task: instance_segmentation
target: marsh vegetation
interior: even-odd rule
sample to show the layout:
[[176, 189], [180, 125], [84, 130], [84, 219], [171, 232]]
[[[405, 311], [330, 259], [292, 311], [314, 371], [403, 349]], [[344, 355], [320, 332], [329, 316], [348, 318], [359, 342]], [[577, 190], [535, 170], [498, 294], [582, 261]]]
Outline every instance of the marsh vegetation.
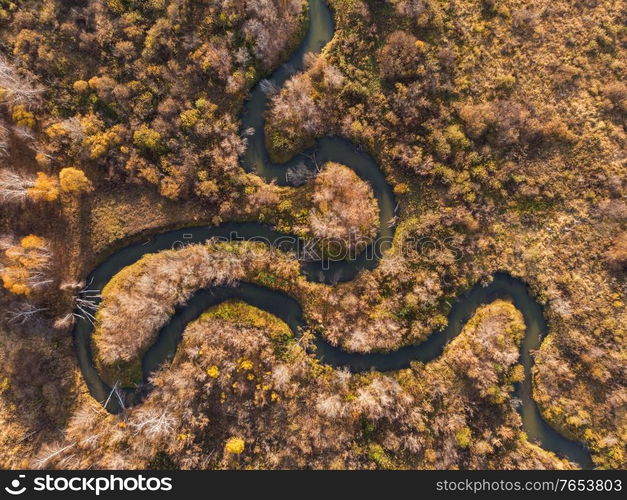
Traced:
[[521, 315], [510, 302], [499, 300], [479, 309], [438, 360], [394, 372], [352, 374], [323, 365], [310, 351], [311, 334], [297, 341], [281, 321], [251, 306], [228, 301], [188, 325], [174, 361], [153, 375], [154, 389], [142, 404], [113, 416], [88, 394], [76, 362], [70, 333], [75, 320], [95, 322], [94, 353], [105, 378], [130, 385], [138, 377], [137, 361], [175, 309], [200, 288], [246, 280], [290, 294], [300, 302], [312, 331], [349, 352], [391, 351], [421, 341], [446, 324], [451, 303], [462, 291], [502, 270], [524, 280], [543, 309], [550, 329], [535, 357], [533, 395], [547, 421], [564, 435], [586, 444], [596, 467], [625, 468], [625, 273], [627, 258], [625, 223], [625, 55], [620, 4], [609, 0], [486, 0], [480, 3], [457, 0], [329, 0], [335, 24], [334, 38], [319, 55], [307, 55], [303, 69], [268, 95], [263, 138], [272, 159], [285, 161], [329, 134], [345, 137], [375, 158], [399, 201], [393, 244], [378, 266], [364, 270], [352, 281], [331, 286], [306, 281], [294, 256], [247, 243], [199, 245], [148, 255], [116, 276], [104, 290], [92, 290], [86, 276], [94, 266], [132, 241], [141, 243], [166, 229], [237, 220], [264, 222], [301, 236], [340, 239], [346, 249], [356, 236], [370, 241], [382, 227], [372, 186], [340, 164], [319, 165], [321, 172], [295, 172], [298, 188], [283, 187], [245, 170], [239, 159], [252, 137], [240, 130], [240, 112], [249, 90], [294, 51], [307, 23], [303, 0], [169, 1], [0, 1], [0, 307], [0, 443], [3, 467], [110, 468], [568, 468], [576, 466], [528, 441], [511, 390], [520, 379]]

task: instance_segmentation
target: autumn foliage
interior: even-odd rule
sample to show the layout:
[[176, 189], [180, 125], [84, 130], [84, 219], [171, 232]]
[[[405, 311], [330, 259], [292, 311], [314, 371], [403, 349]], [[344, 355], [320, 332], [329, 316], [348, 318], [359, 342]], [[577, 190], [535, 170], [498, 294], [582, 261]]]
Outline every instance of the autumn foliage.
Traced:
[[319, 174], [315, 177], [312, 197], [313, 205], [309, 218], [309, 229], [314, 237], [321, 240], [321, 245], [324, 252], [341, 255], [347, 250], [353, 256], [376, 236], [379, 219], [379, 209], [371, 187], [363, 181], [349, 168], [343, 165], [335, 163], [327, 163]]
[[[238, 115], [248, 90], [291, 51], [302, 29], [303, 0], [241, 0], [214, 2], [179, 0], [69, 2], [0, 2], [0, 163], [1, 228], [28, 237], [0, 239], [0, 275], [6, 290], [0, 296], [0, 447], [4, 468], [427, 468], [570, 468], [575, 466], [527, 441], [511, 390], [522, 375], [518, 359], [523, 316], [503, 299], [480, 308], [437, 360], [395, 372], [354, 374], [325, 366], [308, 353], [310, 334], [297, 341], [286, 326], [249, 306], [224, 304], [188, 325], [175, 358], [151, 379], [152, 393], [139, 405], [112, 416], [88, 395], [75, 363], [70, 336], [49, 335], [48, 314], [67, 318], [86, 270], [127, 240], [168, 227], [240, 219], [263, 221], [308, 237], [337, 238], [351, 246], [347, 233], [373, 238], [379, 214], [370, 187], [340, 165], [325, 165], [315, 180], [302, 170], [298, 190], [265, 183], [238, 162], [245, 145]], [[137, 380], [117, 368], [138, 363], [176, 307], [185, 303], [198, 288], [244, 280], [288, 292], [300, 302], [309, 325], [330, 343], [355, 352], [388, 351], [423, 340], [444, 325], [456, 296], [500, 270], [528, 282], [530, 294], [542, 305], [549, 331], [534, 356], [533, 396], [549, 424], [589, 448], [595, 467], [625, 469], [625, 272], [626, 268], [624, 122], [627, 99], [621, 3], [604, 0], [429, 0], [330, 0], [336, 28], [332, 42], [272, 96], [265, 112], [265, 138], [272, 158], [285, 161], [326, 133], [346, 138], [372, 155], [399, 197], [398, 223], [393, 244], [375, 269], [362, 271], [352, 282], [329, 286], [305, 281], [291, 255], [264, 250], [250, 255], [251, 245], [202, 245], [148, 256], [115, 277], [104, 290], [92, 347], [105, 380], [133, 386]], [[4, 318], [17, 304], [29, 311], [47, 310], [21, 329]], [[78, 210], [51, 210], [55, 200], [90, 192]], [[72, 283], [61, 290], [50, 287], [61, 275]], [[61, 250], [63, 259], [53, 263], [52, 248]]]
[[150, 467], [163, 460], [177, 468], [347, 469], [398, 468], [567, 468], [571, 465], [529, 443], [521, 429], [521, 418], [511, 404], [512, 375], [516, 370], [522, 318], [512, 305], [501, 300], [481, 308], [466, 329], [446, 349], [440, 360], [390, 374], [375, 373], [355, 374], [326, 367], [305, 352], [306, 340], [300, 342], [283, 333], [287, 326], [266, 313], [248, 305], [230, 301], [213, 308], [187, 327], [173, 363], [153, 375], [154, 390], [142, 404], [117, 417], [93, 410], [87, 404], [73, 415], [64, 441], [43, 447], [33, 463], [40, 467], [59, 467], [68, 459], [80, 467], [132, 466]]
[[40, 201], [51, 202], [57, 200], [59, 196], [59, 184], [58, 180], [55, 176], [40, 172], [33, 176], [26, 174], [20, 174], [9, 169], [2, 169], [0, 172], [0, 200], [9, 203], [17, 203], [29, 200], [38, 202]]
[[1, 271], [0, 277], [2, 278], [4, 287], [11, 292], [18, 295], [29, 295], [34, 291], [48, 284], [52, 281], [48, 276], [47, 271], [51, 256], [46, 240], [36, 235], [30, 235], [21, 239], [20, 244], [8, 245], [4, 252], [4, 259], [5, 264]]
[[72, 167], [66, 167], [60, 171], [59, 176], [60, 187], [63, 192], [76, 193], [88, 192], [94, 190], [91, 183], [82, 170]]
[[[21, 7], [0, 17], [0, 35], [11, 62], [0, 58], [0, 102], [7, 101], [14, 124], [30, 130], [39, 123], [46, 132], [37, 148], [62, 165], [79, 165], [85, 161], [112, 180], [150, 183], [165, 196], [174, 199], [192, 196], [199, 182], [198, 173], [215, 183], [233, 186], [239, 174], [238, 157], [242, 150], [237, 114], [247, 90], [263, 75], [278, 64], [285, 52], [295, 44], [301, 32], [305, 2], [301, 0], [238, 0], [234, 2], [202, 2], [173, 0], [141, 2], [111, 1], [79, 2], [70, 6], [57, 0], [52, 0]], [[34, 82], [46, 83], [45, 88], [29, 82], [26, 75]]]
[[55, 201], [59, 195], [59, 184], [57, 179], [53, 176], [48, 175], [39, 171], [32, 187], [28, 189], [28, 196], [35, 201]]

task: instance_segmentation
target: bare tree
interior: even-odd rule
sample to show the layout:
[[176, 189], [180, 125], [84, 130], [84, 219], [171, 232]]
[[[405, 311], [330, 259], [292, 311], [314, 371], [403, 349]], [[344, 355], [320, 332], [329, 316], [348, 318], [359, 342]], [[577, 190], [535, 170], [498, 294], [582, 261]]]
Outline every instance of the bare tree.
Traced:
[[17, 126], [13, 128], [17, 137], [30, 146], [36, 142], [36, 138], [33, 131], [30, 128], [22, 126]]
[[[32, 245], [28, 247], [16, 246], [11, 247], [11, 258], [15, 260], [17, 257], [22, 256], [34, 258], [38, 263], [35, 269], [40, 270], [48, 269], [50, 266], [50, 260], [52, 257], [52, 253], [46, 241], [38, 237], [37, 247]], [[9, 239], [7, 242], [2, 244], [7, 246]]]
[[299, 186], [307, 182], [314, 177], [314, 172], [310, 169], [302, 162], [301, 162], [293, 167], [288, 168], [286, 175], [286, 179], [290, 185], [295, 186]]
[[103, 408], [106, 408], [114, 394], [117, 398], [121, 407], [124, 409], [125, 405], [120, 393], [119, 386], [119, 381], [116, 381], [116, 382], [110, 392], [109, 395], [106, 400], [103, 404]]
[[16, 68], [9, 63], [4, 57], [0, 56], [0, 87], [4, 89], [3, 98], [3, 103], [13, 106], [17, 104], [30, 105], [35, 104], [43, 90], [41, 87], [34, 86], [31, 82], [20, 76]]
[[34, 461], [34, 467], [38, 469], [45, 468], [49, 462], [67, 450], [72, 448], [78, 443], [73, 442], [63, 447], [63, 443], [57, 443], [53, 445], [45, 445], [42, 449], [40, 456]]
[[12, 235], [8, 234], [4, 234], [0, 235], [0, 252], [3, 252], [9, 248], [14, 246], [15, 244], [15, 239]]
[[101, 298], [100, 292], [99, 290], [83, 289], [79, 294], [75, 296], [74, 301], [77, 311], [72, 314], [76, 318], [87, 320], [94, 326], [95, 320], [95, 311], [97, 310], [98, 304]]
[[263, 93], [270, 96], [274, 95], [278, 93], [278, 89], [274, 83], [267, 79], [265, 79], [260, 82], [260, 87]]
[[8, 169], [0, 170], [0, 202], [9, 203], [18, 203], [24, 201], [28, 196], [28, 190], [35, 185], [35, 181], [34, 177], [21, 175]]
[[61, 124], [63, 128], [67, 133], [70, 138], [73, 142], [80, 142], [85, 138], [85, 133], [80, 121], [77, 117], [71, 117], [71, 118], [64, 120]]
[[0, 157], [7, 156], [8, 154], [9, 132], [7, 128], [0, 123]]
[[69, 328], [74, 325], [75, 317], [73, 313], [69, 313], [65, 315], [57, 318], [54, 322], [53, 327], [58, 330], [64, 330]]
[[63, 282], [59, 285], [59, 289], [63, 291], [77, 291], [82, 289], [85, 288], [86, 284], [84, 281], [70, 281], [72, 280]]
[[174, 429], [175, 425], [175, 420], [166, 409], [144, 407], [135, 414], [135, 421], [131, 424], [136, 433], [142, 433], [149, 438], [164, 438], [170, 435]]
[[46, 264], [37, 269], [32, 270], [29, 276], [26, 280], [26, 282], [31, 289], [41, 288], [50, 284], [54, 281], [45, 270], [49, 266]]
[[12, 285], [7, 288], [17, 294], [24, 294], [31, 290], [39, 289], [53, 283], [50, 271], [52, 252], [45, 240], [34, 235], [30, 235], [22, 239], [20, 244], [11, 245], [12, 238], [0, 235], [0, 248], [5, 250], [0, 256], [7, 259], [1, 264], [7, 264], [2, 269], [3, 279], [7, 287], [7, 276]]
[[16, 303], [14, 308], [10, 309], [7, 313], [8, 322], [16, 324], [24, 324], [31, 321], [36, 318], [37, 318], [40, 313], [47, 311], [47, 308], [42, 307], [38, 307], [32, 304], [26, 302]]

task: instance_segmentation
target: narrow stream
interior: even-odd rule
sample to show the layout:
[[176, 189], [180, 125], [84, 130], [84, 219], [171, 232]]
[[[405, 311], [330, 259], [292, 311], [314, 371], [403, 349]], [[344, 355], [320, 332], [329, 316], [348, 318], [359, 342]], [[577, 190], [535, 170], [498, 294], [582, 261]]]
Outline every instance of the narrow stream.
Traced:
[[[547, 330], [541, 306], [532, 298], [526, 284], [504, 273], [497, 273], [488, 287], [477, 285], [458, 297], [448, 316], [449, 324], [444, 330], [435, 332], [424, 342], [387, 353], [360, 354], [347, 352], [326, 342], [323, 338], [317, 338], [315, 355], [323, 362], [334, 367], [345, 367], [354, 372], [371, 370], [390, 371], [406, 368], [412, 360], [428, 362], [438, 357], [448, 342], [457, 335], [478, 307], [499, 298], [509, 298], [524, 315], [526, 331], [521, 348], [521, 362], [524, 366], [525, 380], [516, 387], [516, 396], [521, 402], [519, 409], [525, 431], [533, 442], [587, 468], [592, 466], [590, 455], [584, 446], [561, 435], [543, 419], [532, 396], [532, 358], [530, 352], [538, 348]], [[311, 149], [282, 165], [272, 164], [269, 160], [263, 137], [264, 111], [268, 102], [259, 83], [251, 92], [242, 113], [243, 130], [252, 129], [256, 132], [249, 137], [248, 148], [242, 159], [244, 166], [267, 180], [276, 179], [279, 184], [285, 184], [286, 169], [302, 162], [309, 168], [316, 168], [311, 159], [314, 155], [318, 164], [333, 161], [347, 165], [372, 186], [380, 208], [379, 238], [390, 242], [395, 230], [388, 223], [394, 214], [396, 205], [392, 191], [373, 158], [346, 140], [335, 137], [323, 137]], [[142, 361], [144, 384], [135, 390], [119, 390], [126, 407], [140, 403], [150, 391], [149, 376], [158, 368], [172, 359], [187, 324], [200, 316], [207, 308], [232, 298], [239, 299], [275, 315], [287, 323], [297, 336], [305, 324], [301, 307], [295, 299], [279, 292], [249, 283], [242, 283], [235, 287], [218, 287], [200, 290], [184, 306], [180, 307], [161, 330], [157, 341], [145, 355]], [[230, 239], [260, 240], [275, 244], [289, 236], [274, 231], [270, 226], [255, 222], [243, 223], [232, 222], [215, 227], [198, 227], [164, 232], [155, 236], [148, 243], [131, 245], [113, 254], [95, 269], [89, 277], [89, 288], [102, 290], [114, 275], [143, 256], [185, 244], [202, 242], [214, 237]], [[305, 38], [288, 62], [275, 71], [268, 79], [278, 88], [292, 75], [302, 69], [304, 53], [319, 52], [333, 37], [333, 22], [331, 14], [323, 0], [309, 0], [310, 20]], [[112, 412], [120, 412], [121, 406], [115, 397], [109, 398], [111, 389], [100, 377], [93, 363], [91, 348], [92, 325], [89, 321], [80, 319], [73, 330], [80, 367], [91, 395]], [[375, 268], [379, 262], [367, 249], [356, 260], [326, 263], [301, 262], [301, 271], [309, 280], [331, 284], [354, 279], [361, 270]], [[288, 244], [280, 249], [291, 251], [296, 249]]]

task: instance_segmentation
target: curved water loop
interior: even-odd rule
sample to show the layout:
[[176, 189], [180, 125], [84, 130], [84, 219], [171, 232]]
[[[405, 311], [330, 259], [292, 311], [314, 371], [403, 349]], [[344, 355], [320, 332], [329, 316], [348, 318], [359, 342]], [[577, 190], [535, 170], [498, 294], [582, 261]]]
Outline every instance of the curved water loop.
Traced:
[[[356, 372], [372, 370], [389, 371], [405, 368], [413, 361], [429, 362], [439, 356], [448, 342], [457, 335], [478, 307], [501, 297], [509, 298], [524, 315], [526, 330], [521, 349], [521, 362], [524, 366], [525, 378], [516, 388], [524, 428], [531, 440], [585, 467], [591, 467], [590, 455], [583, 446], [562, 436], [543, 419], [532, 395], [532, 350], [537, 349], [547, 330], [541, 306], [533, 299], [524, 283], [504, 273], [497, 273], [489, 286], [477, 285], [457, 298], [448, 316], [448, 325], [444, 330], [433, 333], [425, 342], [386, 353], [359, 354], [347, 352], [317, 337], [315, 355], [324, 363]], [[112, 389], [100, 377], [93, 361], [91, 347], [92, 323], [86, 319], [78, 319], [73, 333], [80, 366], [91, 395], [114, 412], [142, 401], [151, 388], [149, 380], [151, 374], [172, 359], [187, 324], [199, 317], [207, 308], [232, 298], [239, 299], [275, 315], [287, 323], [297, 336], [305, 324], [301, 308], [296, 300], [282, 293], [249, 283], [242, 283], [235, 287], [215, 287], [198, 291], [185, 305], [180, 307], [161, 330], [158, 339], [143, 357], [142, 364], [144, 382], [138, 390], [117, 389], [111, 397]], [[248, 137], [248, 147], [243, 159], [244, 165], [268, 180], [276, 179], [279, 184], [285, 184], [286, 169], [303, 161], [312, 169], [312, 157], [321, 165], [329, 160], [347, 165], [372, 186], [380, 208], [379, 241], [390, 242], [395, 230], [388, 222], [394, 214], [395, 204], [393, 193], [373, 158], [347, 141], [336, 137], [323, 137], [306, 153], [280, 166], [270, 162], [263, 138], [263, 116], [267, 98], [260, 83], [252, 91], [243, 111], [243, 130], [254, 129], [254, 134]], [[258, 240], [278, 246], [278, 242], [292, 241], [280, 248], [289, 251], [295, 249], [297, 240], [260, 223], [226, 223], [216, 227], [198, 227], [164, 232], [153, 237], [149, 243], [131, 245], [113, 254], [94, 270], [89, 279], [91, 289], [101, 290], [122, 269], [147, 254], [173, 248], [180, 244], [203, 242], [211, 238]], [[304, 40], [288, 62], [268, 78], [277, 89], [293, 74], [301, 68], [305, 52], [320, 50], [333, 36], [332, 14], [322, 0], [309, 0], [310, 23]], [[365, 251], [355, 260], [328, 263], [328, 267], [318, 262], [303, 262], [300, 269], [309, 280], [330, 283], [352, 280], [361, 270], [376, 268], [382, 247], [376, 252]]]

